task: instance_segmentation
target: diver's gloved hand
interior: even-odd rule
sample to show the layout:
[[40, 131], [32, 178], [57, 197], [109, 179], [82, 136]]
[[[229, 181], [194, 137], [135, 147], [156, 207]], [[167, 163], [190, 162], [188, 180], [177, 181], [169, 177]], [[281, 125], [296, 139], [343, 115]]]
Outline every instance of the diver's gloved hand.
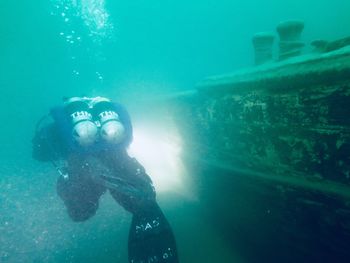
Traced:
[[[142, 200], [147, 198], [150, 193], [143, 191], [145, 189], [136, 186], [135, 179], [139, 181], [134, 174], [128, 174], [130, 177], [120, 176], [125, 174], [126, 171], [122, 169], [118, 170], [114, 167], [107, 166], [105, 162], [101, 161], [98, 157], [93, 156], [89, 156], [84, 159], [84, 163], [81, 168], [84, 169], [84, 175], [89, 177], [93, 181], [98, 184], [107, 188], [118, 192], [123, 195], [133, 199]], [[125, 166], [122, 167], [125, 168]]]

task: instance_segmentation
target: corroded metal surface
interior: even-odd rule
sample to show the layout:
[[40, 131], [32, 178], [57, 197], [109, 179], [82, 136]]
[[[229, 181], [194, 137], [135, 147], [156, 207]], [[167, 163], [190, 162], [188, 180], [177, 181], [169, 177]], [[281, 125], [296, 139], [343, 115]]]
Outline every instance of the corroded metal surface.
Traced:
[[204, 158], [209, 162], [218, 166], [255, 175], [265, 179], [281, 181], [304, 187], [326, 191], [350, 197], [350, 136], [350, 48], [319, 56], [304, 57], [273, 65], [260, 67], [230, 75], [209, 78], [201, 83], [198, 88], [198, 93], [183, 99], [184, 104], [179, 109], [181, 116], [185, 115], [191, 118], [191, 123], [181, 124], [188, 127], [187, 131], [194, 131], [195, 135], [184, 134], [184, 136], [194, 136], [189, 143], [194, 148], [198, 148], [199, 158]]
[[200, 200], [208, 207], [213, 223], [221, 222], [217, 227], [232, 246], [239, 249], [247, 262], [279, 262], [349, 262], [350, 254], [350, 89], [350, 47], [330, 53], [301, 57], [278, 63], [253, 68], [228, 75], [211, 77], [201, 82], [195, 92], [173, 98], [173, 114], [182, 133], [185, 147], [183, 156], [199, 188]]
[[330, 53], [301, 57], [273, 64], [261, 66], [227, 75], [211, 77], [201, 82], [197, 87], [197, 91], [172, 98], [172, 109], [184, 141], [183, 157], [197, 182], [201, 200], [206, 206], [213, 222], [233, 248], [239, 250], [247, 262], [282, 262], [349, 262], [350, 254], [350, 47]]

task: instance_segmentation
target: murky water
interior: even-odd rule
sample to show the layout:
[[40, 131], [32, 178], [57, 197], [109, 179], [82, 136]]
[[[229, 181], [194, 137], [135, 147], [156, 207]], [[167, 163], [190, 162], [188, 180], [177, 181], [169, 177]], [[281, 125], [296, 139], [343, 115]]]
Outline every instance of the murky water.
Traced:
[[[135, 141], [130, 150], [146, 167], [156, 184], [159, 202], [174, 229], [181, 262], [259, 262], [245, 255], [250, 254], [223, 230], [226, 224], [247, 222], [254, 224], [258, 222], [238, 217], [236, 222], [222, 222], [220, 216], [212, 213], [205, 196], [210, 193], [220, 197], [220, 188], [227, 179], [213, 174], [213, 189], [203, 189], [200, 180], [193, 170], [189, 171], [183, 159], [186, 139], [180, 137], [179, 129], [167, 111], [156, 111], [158, 103], [164, 109], [165, 97], [193, 89], [196, 83], [206, 76], [230, 72], [253, 64], [252, 35], [259, 31], [274, 30], [279, 21], [297, 18], [305, 21], [306, 26], [303, 38], [306, 43], [318, 38], [334, 39], [350, 35], [349, 9], [350, 5], [347, 1], [261, 1], [255, 0], [243, 1], [221, 0], [191, 1], [154, 1], [62, 0], [8, 1], [0, 2], [0, 91], [1, 130], [0, 137], [0, 262], [127, 262], [127, 240], [131, 216], [107, 194], [101, 199], [99, 211], [92, 219], [83, 223], [73, 223], [68, 217], [62, 202], [57, 196], [55, 188], [57, 173], [51, 165], [34, 161], [31, 157], [31, 140], [37, 120], [54, 105], [60, 103], [63, 96], [107, 96], [126, 105], [130, 111], [135, 127]], [[228, 214], [250, 213], [248, 206], [254, 203], [252, 196], [246, 196], [254, 186], [237, 189], [237, 183], [233, 197], [223, 196], [220, 205], [224, 206], [225, 202], [238, 202]], [[263, 239], [266, 232], [262, 231], [251, 237]]]

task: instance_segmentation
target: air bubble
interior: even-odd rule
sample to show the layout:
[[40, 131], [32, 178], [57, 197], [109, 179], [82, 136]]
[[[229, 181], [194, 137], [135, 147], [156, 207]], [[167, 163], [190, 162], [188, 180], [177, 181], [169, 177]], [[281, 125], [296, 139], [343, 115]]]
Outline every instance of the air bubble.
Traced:
[[102, 75], [98, 72], [96, 72], [96, 74], [99, 80], [103, 80], [103, 79]]

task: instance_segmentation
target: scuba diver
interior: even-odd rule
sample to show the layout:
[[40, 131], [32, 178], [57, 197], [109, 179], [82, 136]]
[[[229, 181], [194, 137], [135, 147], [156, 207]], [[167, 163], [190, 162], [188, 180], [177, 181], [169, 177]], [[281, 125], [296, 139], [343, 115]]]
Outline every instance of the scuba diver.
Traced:
[[42, 118], [39, 122], [33, 140], [33, 158], [40, 161], [51, 162], [59, 173], [57, 184], [57, 193], [63, 201], [72, 220], [78, 222], [85, 221], [94, 215], [98, 208], [100, 197], [108, 190], [114, 199], [132, 215], [132, 220], [129, 232], [128, 245], [129, 263], [149, 263], [153, 262], [178, 263], [178, 259], [175, 240], [172, 230], [156, 201], [156, 193], [152, 182], [144, 168], [136, 159], [129, 156], [126, 150], [132, 140], [132, 126], [128, 112], [119, 104], [102, 97], [89, 98], [85, 97], [73, 97], [64, 100], [63, 105], [52, 108], [49, 115]]

